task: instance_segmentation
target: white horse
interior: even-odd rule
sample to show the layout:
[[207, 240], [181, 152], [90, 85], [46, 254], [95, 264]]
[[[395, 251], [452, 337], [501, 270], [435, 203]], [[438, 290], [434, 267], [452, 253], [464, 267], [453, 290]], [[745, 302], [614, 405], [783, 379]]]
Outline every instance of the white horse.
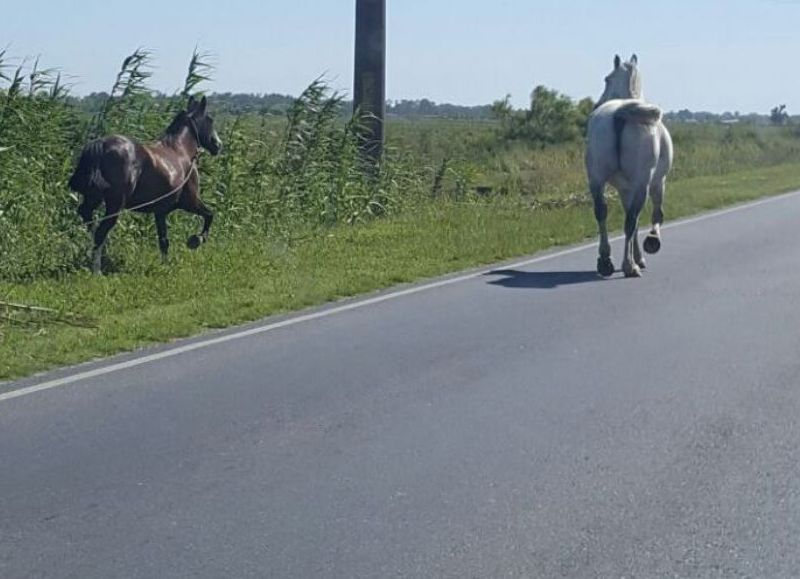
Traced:
[[593, 198], [600, 235], [598, 271], [604, 277], [612, 276], [615, 270], [612, 260], [607, 227], [608, 208], [604, 195], [606, 183], [610, 183], [618, 191], [626, 213], [625, 228], [625, 250], [622, 270], [626, 277], [640, 277], [646, 265], [638, 240], [639, 218], [649, 192], [653, 205], [652, 229], [645, 241], [644, 248], [647, 253], [656, 254], [661, 248], [660, 230], [664, 217], [662, 207], [666, 177], [671, 169], [673, 160], [673, 146], [670, 134], [662, 122], [662, 110], [644, 102], [638, 68], [638, 59], [635, 54], [629, 62], [624, 63], [616, 56], [613, 70], [606, 80], [605, 90], [589, 120], [587, 142], [586, 163], [590, 190]]

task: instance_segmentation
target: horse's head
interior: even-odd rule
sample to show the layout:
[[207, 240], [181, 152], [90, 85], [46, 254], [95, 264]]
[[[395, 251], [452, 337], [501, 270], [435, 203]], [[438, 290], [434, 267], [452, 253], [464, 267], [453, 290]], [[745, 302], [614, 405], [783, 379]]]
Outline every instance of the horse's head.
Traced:
[[204, 96], [198, 101], [191, 95], [187, 108], [186, 115], [194, 127], [199, 144], [213, 155], [218, 155], [222, 147], [222, 142], [214, 128], [214, 120], [208, 113], [208, 105], [207, 98]]
[[605, 78], [605, 90], [596, 106], [599, 106], [608, 101], [616, 99], [642, 99], [641, 79], [638, 69], [638, 57], [634, 54], [629, 61], [623, 63], [621, 58], [617, 55], [614, 61], [614, 70]]

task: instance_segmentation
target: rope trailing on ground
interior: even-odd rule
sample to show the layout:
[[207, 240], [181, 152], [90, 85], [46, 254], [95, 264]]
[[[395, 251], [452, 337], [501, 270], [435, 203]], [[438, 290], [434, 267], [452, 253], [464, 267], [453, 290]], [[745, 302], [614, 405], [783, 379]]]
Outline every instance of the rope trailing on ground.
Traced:
[[34, 325], [39, 321], [20, 319], [11, 313], [24, 313], [49, 317], [49, 322], [54, 323], [61, 323], [77, 327], [88, 328], [96, 328], [98, 323], [84, 316], [78, 314], [61, 312], [54, 309], [11, 302], [0, 301], [0, 310], [5, 310], [5, 314], [0, 315], [0, 319], [5, 320], [11, 323]]

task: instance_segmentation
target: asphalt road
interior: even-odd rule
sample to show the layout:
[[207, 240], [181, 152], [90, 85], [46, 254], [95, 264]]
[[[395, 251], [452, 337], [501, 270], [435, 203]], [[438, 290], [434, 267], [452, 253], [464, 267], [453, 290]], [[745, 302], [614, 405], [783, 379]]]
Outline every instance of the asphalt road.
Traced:
[[641, 280], [599, 280], [593, 273], [595, 249], [581, 249], [526, 265], [323, 312], [209, 345], [192, 342], [182, 354], [166, 349], [144, 362], [129, 357], [108, 372], [105, 365], [80, 369], [90, 375], [74, 382], [57, 376], [4, 387], [8, 391], [46, 382], [49, 389], [0, 398], [0, 578], [15, 578], [470, 577], [800, 577], [800, 570], [800, 194], [665, 230], [664, 247]]

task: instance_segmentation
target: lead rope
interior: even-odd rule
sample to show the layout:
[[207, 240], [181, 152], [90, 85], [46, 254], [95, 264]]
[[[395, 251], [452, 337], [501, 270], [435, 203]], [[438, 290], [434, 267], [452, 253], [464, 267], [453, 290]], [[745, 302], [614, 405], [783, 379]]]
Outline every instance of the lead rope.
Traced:
[[185, 178], [179, 187], [155, 199], [139, 205], [128, 208], [124, 208], [115, 213], [94, 219], [88, 224], [95, 227], [104, 221], [118, 217], [125, 211], [134, 211], [154, 205], [162, 201], [175, 194], [179, 194], [197, 169], [197, 154], [192, 160], [191, 166]]

